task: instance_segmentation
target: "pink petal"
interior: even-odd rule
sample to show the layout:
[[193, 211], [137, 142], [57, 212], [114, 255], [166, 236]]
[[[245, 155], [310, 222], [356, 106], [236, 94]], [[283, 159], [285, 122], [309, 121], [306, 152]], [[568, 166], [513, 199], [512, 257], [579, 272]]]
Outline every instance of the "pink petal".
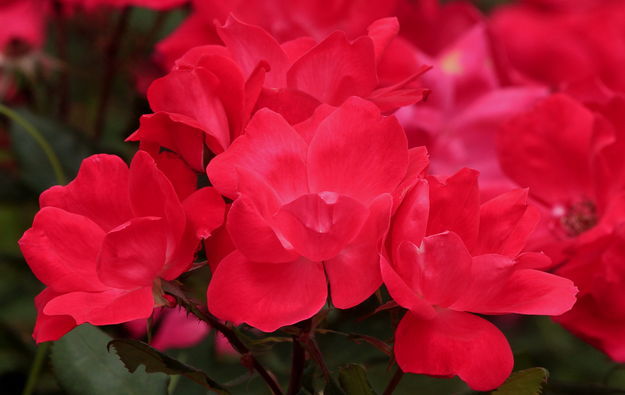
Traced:
[[330, 285], [332, 302], [335, 307], [344, 309], [352, 307], [362, 302], [374, 293], [382, 283], [379, 264], [381, 244], [389, 225], [392, 204], [392, 200], [389, 195], [382, 195], [374, 201], [369, 209], [369, 215], [358, 236], [335, 257], [324, 262], [325, 269]]
[[396, 269], [392, 267], [386, 258], [381, 255], [380, 260], [381, 274], [385, 285], [394, 301], [395, 301], [401, 306], [411, 311], [412, 313], [424, 318], [432, 318], [437, 312], [430, 303], [424, 300], [422, 296], [416, 292], [408, 282], [412, 280], [409, 277], [403, 278]]
[[405, 196], [415, 185], [415, 184], [421, 180], [429, 164], [429, 156], [426, 147], [421, 146], [409, 149], [409, 161], [408, 170], [404, 178], [393, 193], [394, 203], [394, 210], [395, 212]]
[[430, 213], [427, 234], [441, 233], [448, 230], [457, 233], [463, 240], [468, 249], [472, 249], [478, 237], [480, 199], [477, 179], [479, 173], [470, 169], [463, 169], [452, 176], [445, 178], [428, 177], [430, 188]]
[[530, 188], [532, 195], [547, 203], [554, 204], [567, 202], [572, 198], [591, 198], [591, 176], [589, 166], [589, 150], [593, 128], [593, 115], [585, 107], [566, 96], [558, 94], [543, 100], [530, 111], [515, 118], [506, 125], [501, 132], [499, 144], [501, 165], [505, 173], [521, 186]]
[[394, 117], [382, 117], [376, 106], [356, 97], [349, 99], [321, 123], [310, 144], [308, 156], [308, 178], [311, 192], [333, 191], [359, 199], [362, 203], [367, 204], [378, 195], [393, 192], [406, 174], [408, 166], [408, 152], [405, 134]]
[[603, 305], [595, 300], [592, 295], [582, 296], [572, 310], [553, 319], [580, 338], [603, 351], [611, 358], [615, 361], [621, 363], [625, 362], [625, 345], [622, 340], [625, 329], [625, 323], [621, 320], [615, 320], [613, 315], [602, 312]]
[[313, 38], [309, 37], [299, 37], [292, 40], [282, 43], [281, 47], [287, 56], [290, 65], [296, 61], [306, 53], [317, 45], [317, 42]]
[[165, 70], [169, 70], [174, 65], [175, 61], [183, 56], [190, 49], [197, 46], [202, 46], [208, 43], [219, 43], [220, 41], [215, 31], [214, 25], [207, 23], [203, 16], [197, 12], [193, 12], [174, 32], [156, 45], [156, 58]]
[[283, 116], [288, 123], [293, 124], [302, 122], [309, 118], [320, 104], [318, 100], [306, 93], [298, 90], [287, 88], [281, 89], [264, 89], [256, 104], [256, 108], [260, 109], [265, 107]]
[[220, 192], [229, 197], [235, 198], [240, 181], [237, 176], [236, 168], [244, 169], [264, 179], [275, 191], [282, 200], [288, 202], [301, 195], [308, 192], [305, 167], [307, 146], [304, 141], [294, 129], [279, 115], [266, 109], [257, 112], [248, 125], [245, 134], [237, 139], [227, 151], [214, 158], [207, 167], [207, 173], [212, 183]]
[[40, 343], [48, 341], [54, 341], [59, 339], [64, 335], [76, 327], [76, 323], [73, 318], [67, 315], [47, 315], [42, 312], [49, 301], [61, 294], [56, 293], [49, 288], [46, 288], [35, 297], [35, 306], [37, 310], [37, 318], [33, 333], [33, 337], [37, 343]]
[[122, 289], [131, 289], [142, 286], [147, 287], [151, 286], [163, 268], [165, 261], [167, 244], [165, 222], [159, 217], [141, 217], [132, 220], [110, 231], [104, 239], [98, 259], [97, 271], [99, 277], [103, 283], [111, 287]]
[[208, 138], [212, 139], [209, 148], [214, 151], [221, 152], [223, 149], [222, 143], [204, 131], [202, 126], [194, 119], [182, 115], [163, 112], [158, 112], [153, 114], [143, 115], [140, 119], [140, 128], [125, 140], [128, 141], [138, 141], [158, 144], [161, 147], [166, 148], [179, 154], [195, 171], [202, 171], [204, 164], [204, 139]]
[[100, 291], [107, 288], [100, 282], [96, 273], [96, 260], [105, 235], [104, 231], [88, 218], [53, 207], [43, 207], [35, 217], [32, 228], [26, 231], [19, 242], [21, 250], [32, 271], [39, 280], [57, 292], [68, 292], [80, 290], [89, 291]]
[[44, 191], [40, 197], [40, 207], [50, 206], [57, 207], [69, 212], [87, 217], [107, 231], [133, 217], [128, 196], [128, 167], [121, 158], [112, 155], [98, 154], [87, 158], [82, 162], [77, 177], [66, 186], [56, 186]]
[[191, 222], [198, 239], [204, 239], [210, 236], [212, 231], [220, 226], [224, 223], [225, 213], [225, 203], [220, 194], [213, 188], [207, 186], [196, 191], [183, 201], [183, 206], [187, 216], [187, 220]]
[[488, 391], [500, 386], [511, 373], [513, 366], [513, 356], [509, 345], [504, 335], [490, 322], [471, 314], [446, 310], [439, 310], [434, 318], [423, 319], [409, 312], [402, 318], [395, 335], [395, 355], [398, 365], [405, 372], [442, 377], [458, 376], [475, 391]]
[[105, 325], [118, 324], [137, 319], [146, 318], [152, 314], [154, 302], [151, 287], [143, 287], [130, 292], [114, 289], [96, 293], [84, 292], [73, 292], [61, 295], [49, 301], [43, 310], [46, 315], [65, 315], [70, 316], [75, 320], [77, 325], [87, 322], [96, 325]]
[[335, 32], [304, 55], [292, 65], [288, 72], [288, 87], [300, 90], [309, 94], [322, 102], [337, 106], [351, 96], [366, 97], [377, 85], [377, 81], [373, 43], [369, 37], [362, 37], [350, 43], [343, 32]]
[[447, 307], [461, 297], [467, 288], [467, 278], [470, 274], [471, 268], [471, 257], [459, 236], [451, 232], [447, 232], [425, 237], [419, 247], [407, 241], [399, 245], [398, 255], [393, 262], [397, 271], [412, 289], [422, 296], [429, 304]]
[[374, 46], [376, 64], [379, 62], [390, 42], [396, 37], [400, 30], [399, 23], [396, 17], [389, 17], [376, 20], [367, 28], [368, 34], [372, 41]]
[[277, 235], [268, 219], [261, 214], [252, 199], [246, 195], [241, 195], [233, 204], [228, 214], [227, 223], [228, 232], [235, 247], [250, 260], [261, 262], [287, 262], [296, 259], [297, 256], [290, 245], [288, 250], [282, 241], [281, 237]]
[[230, 51], [233, 57], [236, 61], [243, 71], [246, 78], [250, 76], [252, 72], [260, 62], [265, 61], [270, 65], [271, 70], [267, 72], [265, 81], [268, 86], [274, 88], [286, 87], [286, 73], [288, 66], [288, 60], [286, 55], [276, 40], [268, 33], [260, 27], [247, 24], [240, 21], [233, 16], [230, 16], [224, 26], [217, 27], [217, 32]]
[[[243, 119], [244, 123], [248, 122], [256, 106], [257, 101], [263, 89], [266, 73], [270, 70], [270, 66], [265, 62], [260, 62], [257, 66], [251, 73], [245, 83], [244, 92], [244, 110]], [[233, 139], [239, 136], [234, 134]], [[241, 134], [244, 130], [240, 130]]]
[[428, 221], [429, 207], [429, 190], [427, 181], [421, 178], [405, 197], [393, 217], [393, 221], [389, 238], [389, 253], [393, 256], [397, 253], [397, 249], [402, 242], [408, 241], [416, 245], [420, 245], [422, 240], [425, 236]]
[[180, 308], [164, 309], [163, 315], [156, 333], [153, 338], [151, 346], [160, 350], [165, 350], [173, 348], [182, 348], [191, 347], [197, 344], [208, 335], [210, 328], [208, 325], [194, 316], [190, 315], [184, 310]]
[[202, 67], [174, 69], [167, 75], [154, 81], [148, 91], [148, 99], [154, 112], [165, 112], [183, 115], [197, 122], [201, 127], [203, 131], [218, 141], [221, 149], [225, 149], [230, 143], [230, 128], [228, 120], [228, 116], [220, 95], [220, 80], [214, 73]]
[[528, 238], [540, 220], [540, 214], [537, 208], [527, 205], [528, 189], [518, 189], [498, 196], [481, 205], [480, 210], [480, 228], [478, 240], [476, 246], [472, 251], [473, 255], [490, 253], [506, 255], [512, 257], [516, 256], [524, 248]]
[[266, 263], [250, 262], [240, 253], [235, 251], [223, 260], [216, 269], [208, 288], [207, 294], [208, 308], [218, 318], [236, 323], [244, 322], [265, 332], [272, 332], [285, 325], [290, 325], [311, 317], [319, 311], [326, 302], [327, 286], [322, 264], [303, 259], [282, 263]]
[[571, 309], [576, 300], [577, 289], [570, 280], [555, 275], [532, 269], [516, 269], [513, 259], [501, 255], [489, 254], [473, 257], [472, 274], [465, 277], [469, 286], [458, 301], [452, 305], [450, 309], [486, 314], [502, 314], [509, 313], [543, 315], [559, 315]]
[[367, 218], [367, 209], [357, 201], [349, 197], [332, 192], [320, 192], [322, 193], [304, 195], [282, 207], [274, 217], [276, 227], [297, 253], [312, 261], [319, 262], [333, 258], [350, 242], [356, 237]]
[[180, 156], [172, 152], [163, 150], [155, 154], [152, 152], [148, 151], [156, 163], [158, 168], [170, 181], [175, 190], [177, 195], [181, 201], [197, 190], [198, 176]]
[[[170, 244], [178, 241], [184, 231], [186, 219], [184, 211], [171, 182], [157, 167], [154, 161], [149, 154], [143, 151], [138, 151], [133, 158], [130, 168], [130, 176], [129, 189], [132, 207], [136, 217], [160, 217], [166, 220], [169, 237], [168, 241]], [[168, 248], [174, 247], [170, 245]]]

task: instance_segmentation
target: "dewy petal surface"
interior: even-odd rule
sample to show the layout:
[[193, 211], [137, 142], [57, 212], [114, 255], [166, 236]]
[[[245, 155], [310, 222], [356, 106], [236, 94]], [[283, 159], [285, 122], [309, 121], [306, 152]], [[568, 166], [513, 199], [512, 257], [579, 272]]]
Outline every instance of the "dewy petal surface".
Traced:
[[325, 305], [327, 294], [327, 285], [322, 265], [302, 258], [290, 262], [280, 263], [267, 263], [251, 262], [236, 250], [220, 262], [209, 285], [207, 293], [208, 309], [218, 318], [236, 323], [244, 322], [266, 332], [272, 332], [285, 325], [290, 325], [311, 317]]

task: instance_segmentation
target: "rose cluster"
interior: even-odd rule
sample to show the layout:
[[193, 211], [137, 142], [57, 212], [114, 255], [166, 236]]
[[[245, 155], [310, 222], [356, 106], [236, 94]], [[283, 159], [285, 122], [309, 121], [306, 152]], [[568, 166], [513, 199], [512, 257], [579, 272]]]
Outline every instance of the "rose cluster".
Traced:
[[[34, 336], [37, 342], [56, 340], [80, 324], [109, 325], [150, 318], [155, 308], [171, 308], [176, 279], [201, 264], [210, 264], [212, 276], [206, 286], [207, 310], [220, 320], [272, 332], [314, 317], [325, 308], [350, 309], [362, 303], [383, 287], [405, 312], [395, 329], [393, 356], [403, 372], [443, 377], [458, 376], [475, 390], [491, 390], [501, 385], [513, 370], [513, 353], [504, 335], [486, 316], [512, 314], [555, 316], [557, 322], [621, 362], [625, 361], [624, 317], [625, 253], [625, 87], [619, 67], [625, 57], [622, 35], [625, 7], [617, 1], [580, 1], [574, 6], [555, 0], [528, 0], [499, 8], [487, 18], [466, 2], [408, 1], [270, 1], [254, 2], [191, 1], [191, 14], [176, 31], [158, 44], [154, 59], [165, 71], [146, 91], [152, 113], [141, 116], [139, 128], [126, 139], [140, 145], [129, 167], [117, 156], [101, 154], [85, 159], [76, 178], [66, 186], [56, 186], [44, 192], [32, 226], [19, 242], [31, 270], [47, 288], [35, 299], [38, 315]], [[161, 9], [179, 6], [183, 1], [65, 1], [66, 5], [86, 7], [135, 5]]]

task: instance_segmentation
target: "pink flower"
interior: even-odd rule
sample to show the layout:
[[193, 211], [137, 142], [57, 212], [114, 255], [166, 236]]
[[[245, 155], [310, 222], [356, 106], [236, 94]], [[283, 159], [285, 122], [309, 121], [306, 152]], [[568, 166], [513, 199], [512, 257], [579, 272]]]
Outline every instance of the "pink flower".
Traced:
[[503, 334], [490, 322], [471, 313], [494, 315], [512, 313], [525, 314], [558, 315], [570, 309], [574, 303], [577, 290], [569, 280], [538, 270], [550, 262], [543, 254], [521, 252], [538, 219], [536, 210], [526, 204], [527, 190], [511, 191], [480, 205], [476, 171], [465, 169], [448, 178], [432, 177], [420, 181], [406, 197], [395, 215], [388, 240], [389, 258], [382, 258], [382, 276], [392, 298], [408, 311], [399, 323], [395, 336], [395, 357], [402, 371], [442, 377], [458, 376], [475, 390], [489, 390], [501, 385], [513, 369], [513, 358], [510, 347]]
[[20, 240], [20, 247], [32, 271], [47, 287], [36, 299], [38, 314], [34, 337], [39, 342], [58, 339], [75, 326], [87, 322], [96, 325], [116, 324], [150, 316], [154, 307], [167, 304], [162, 295], [161, 282], [175, 279], [191, 265], [200, 239], [206, 237], [223, 222], [224, 202], [212, 188], [199, 189], [181, 203], [172, 184], [147, 153], [139, 151], [135, 156], [129, 169], [119, 157], [107, 155], [96, 155], [85, 159], [75, 180], [66, 186], [56, 186], [45, 191], [40, 198], [41, 209], [35, 217], [32, 228], [27, 231]]
[[309, 318], [319, 311], [326, 302], [329, 284], [333, 305], [343, 309], [355, 306], [371, 295], [381, 284], [378, 259], [380, 244], [388, 227], [391, 213], [415, 178], [427, 166], [427, 157], [423, 149], [408, 150], [404, 133], [394, 117], [382, 117], [378, 108], [369, 102], [353, 97], [339, 107], [320, 106], [312, 118], [293, 127], [280, 115], [266, 109], [257, 112], [244, 133], [224, 152], [210, 162], [206, 171], [214, 186], [223, 194], [235, 200], [228, 214], [227, 228], [236, 250], [220, 262], [209, 285], [207, 296], [209, 310], [219, 318], [237, 323], [245, 322], [266, 332]]
[[470, 167], [480, 171], [481, 189], [485, 196], [491, 197], [509, 189], [514, 185], [502, 172], [499, 165], [495, 143], [497, 131], [507, 119], [525, 110], [537, 100], [547, 94], [546, 88], [538, 86], [514, 86], [508, 81], [510, 72], [501, 65], [484, 24], [478, 23], [447, 44], [433, 58], [419, 51], [420, 63], [433, 64], [433, 69], [422, 77], [423, 83], [434, 91], [426, 102], [400, 109], [396, 115], [406, 130], [410, 146], [427, 144], [431, 156], [431, 171], [437, 174], [449, 174], [462, 167]]
[[[183, 308], [159, 308], [154, 310], [152, 317], [153, 322], [157, 328], [153, 331], [152, 338], [150, 345], [162, 351], [173, 348], [184, 348], [193, 346], [198, 344], [207, 336], [210, 331], [210, 327], [204, 322], [193, 316], [190, 316]], [[133, 337], [141, 337], [145, 336], [147, 327], [145, 318], [128, 322], [124, 325]]]

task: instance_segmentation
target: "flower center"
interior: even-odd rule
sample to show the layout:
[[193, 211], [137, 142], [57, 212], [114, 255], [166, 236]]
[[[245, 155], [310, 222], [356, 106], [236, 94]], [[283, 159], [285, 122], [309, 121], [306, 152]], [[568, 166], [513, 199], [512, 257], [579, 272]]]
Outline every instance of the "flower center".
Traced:
[[575, 237], [595, 226], [597, 224], [598, 220], [595, 203], [589, 200], [584, 200], [573, 204], [568, 207], [563, 215], [559, 219], [562, 227], [568, 236]]

